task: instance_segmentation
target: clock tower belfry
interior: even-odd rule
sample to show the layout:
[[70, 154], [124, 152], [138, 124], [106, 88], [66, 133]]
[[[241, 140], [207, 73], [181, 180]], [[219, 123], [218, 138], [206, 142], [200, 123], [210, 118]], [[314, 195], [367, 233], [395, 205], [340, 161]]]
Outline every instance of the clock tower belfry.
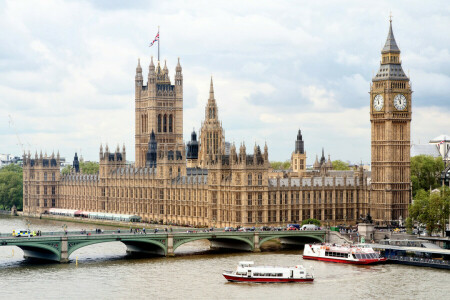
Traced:
[[410, 83], [402, 68], [400, 57], [400, 51], [394, 38], [391, 19], [387, 40], [381, 52], [381, 58], [380, 67], [376, 75], [372, 80], [370, 92], [371, 149], [371, 213], [377, 223], [384, 223], [401, 219], [405, 220], [408, 215], [408, 208], [411, 197], [410, 170], [410, 129], [412, 105], [411, 100], [412, 93]]

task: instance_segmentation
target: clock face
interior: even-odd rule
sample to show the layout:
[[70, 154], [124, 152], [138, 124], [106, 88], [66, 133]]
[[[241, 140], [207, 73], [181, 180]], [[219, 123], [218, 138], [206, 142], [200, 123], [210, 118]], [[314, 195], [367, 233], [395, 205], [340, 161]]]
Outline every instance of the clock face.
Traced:
[[394, 105], [397, 110], [404, 110], [406, 108], [407, 102], [406, 98], [405, 96], [401, 94], [397, 94], [394, 99]]
[[380, 111], [383, 107], [384, 103], [384, 100], [382, 95], [379, 94], [375, 96], [373, 102], [373, 106], [376, 111]]

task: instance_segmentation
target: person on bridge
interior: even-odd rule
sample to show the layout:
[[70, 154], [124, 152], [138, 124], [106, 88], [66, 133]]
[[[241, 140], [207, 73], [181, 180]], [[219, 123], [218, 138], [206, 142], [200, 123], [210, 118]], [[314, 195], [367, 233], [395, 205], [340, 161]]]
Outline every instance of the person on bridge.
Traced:
[[146, 231], [145, 226], [142, 231], [143, 231], [143, 234], [146, 234]]

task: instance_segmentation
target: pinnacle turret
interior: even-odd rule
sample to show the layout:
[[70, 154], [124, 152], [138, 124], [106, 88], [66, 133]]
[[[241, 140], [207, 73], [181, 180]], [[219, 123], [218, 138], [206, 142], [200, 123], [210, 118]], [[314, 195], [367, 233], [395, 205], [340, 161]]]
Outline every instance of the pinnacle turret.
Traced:
[[140, 63], [140, 59], [138, 59], [138, 64], [136, 68], [136, 73], [135, 80], [136, 82], [140, 81], [141, 83], [143, 80], [142, 73], [142, 69]]
[[178, 56], [178, 62], [177, 63], [176, 70], [177, 72], [181, 72], [182, 70], [182, 68], [180, 63], [180, 59]]
[[214, 93], [213, 80], [211, 75], [210, 88], [210, 92], [209, 92], [210, 94], [209, 99], [212, 100], [214, 99]]

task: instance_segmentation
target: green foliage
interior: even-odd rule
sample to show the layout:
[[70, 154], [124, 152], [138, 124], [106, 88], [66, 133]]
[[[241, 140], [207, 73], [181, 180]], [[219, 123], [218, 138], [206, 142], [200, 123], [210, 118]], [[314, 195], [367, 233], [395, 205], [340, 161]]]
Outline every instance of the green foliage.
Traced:
[[443, 161], [441, 157], [435, 158], [431, 156], [425, 155], [420, 155], [411, 158], [411, 177], [413, 197], [417, 194], [420, 189], [428, 190], [436, 188], [440, 186], [440, 173], [444, 170], [445, 166]]
[[[99, 169], [99, 163], [95, 162], [80, 162], [80, 172], [84, 174], [94, 174], [98, 173]], [[65, 175], [70, 173], [73, 169], [73, 167], [69, 165], [67, 166], [65, 166], [61, 171], [62, 174]]]
[[440, 231], [444, 232], [447, 223], [450, 215], [450, 193], [449, 188], [445, 187], [431, 193], [422, 189], [418, 190], [416, 194], [415, 199], [412, 205], [410, 205], [409, 212], [411, 221], [417, 221], [426, 226], [427, 231], [431, 234], [436, 231]]
[[70, 165], [65, 166], [61, 171], [61, 174], [64, 175], [66, 175], [70, 173], [72, 168], [72, 166]]
[[9, 210], [15, 205], [18, 209], [22, 209], [23, 193], [23, 176], [22, 167], [15, 165], [9, 165], [0, 169], [0, 209]]
[[349, 164], [340, 160], [336, 160], [332, 161], [333, 170], [350, 170]]
[[321, 226], [321, 222], [319, 220], [315, 219], [305, 219], [307, 220], [303, 220], [301, 224], [302, 226], [306, 224], [313, 224], [320, 227]]
[[271, 162], [271, 167], [275, 170], [289, 170], [291, 166], [291, 164], [290, 160], [285, 160], [287, 161], [281, 162], [275, 161]]
[[88, 162], [80, 162], [80, 172], [82, 172], [84, 174], [94, 174], [98, 173], [99, 169], [99, 163], [95, 162], [90, 162], [90, 161]]
[[412, 234], [413, 225], [413, 221], [411, 217], [407, 217], [405, 223], [406, 230], [408, 234]]

